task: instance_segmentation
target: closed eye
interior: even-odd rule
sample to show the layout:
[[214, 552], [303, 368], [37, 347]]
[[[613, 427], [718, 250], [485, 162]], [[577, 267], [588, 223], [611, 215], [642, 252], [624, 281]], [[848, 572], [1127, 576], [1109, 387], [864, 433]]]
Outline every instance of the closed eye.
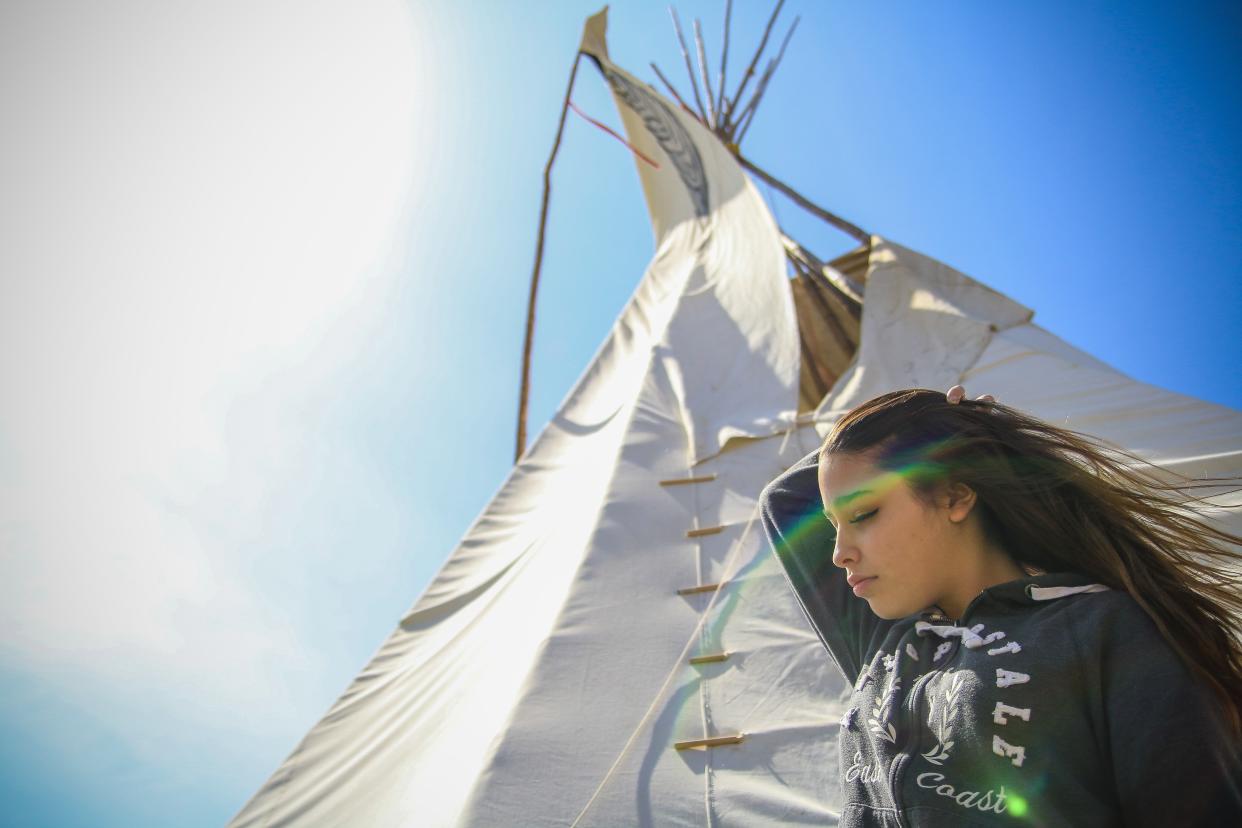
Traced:
[[878, 511], [878, 507], [867, 512], [861, 513], [853, 517], [848, 521], [852, 524], [858, 524], [874, 516]]

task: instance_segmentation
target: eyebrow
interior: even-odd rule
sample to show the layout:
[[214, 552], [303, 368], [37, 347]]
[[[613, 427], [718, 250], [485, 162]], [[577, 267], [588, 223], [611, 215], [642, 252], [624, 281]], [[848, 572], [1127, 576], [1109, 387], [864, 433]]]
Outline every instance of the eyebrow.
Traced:
[[873, 490], [867, 489], [860, 489], [837, 498], [833, 502], [834, 508], [841, 508], [860, 497], [866, 494], [871, 494]]

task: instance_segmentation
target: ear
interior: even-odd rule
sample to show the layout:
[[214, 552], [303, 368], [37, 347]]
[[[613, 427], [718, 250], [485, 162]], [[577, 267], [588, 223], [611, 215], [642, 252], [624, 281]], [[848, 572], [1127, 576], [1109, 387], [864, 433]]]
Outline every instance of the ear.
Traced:
[[977, 494], [973, 489], [962, 483], [952, 483], [945, 487], [941, 494], [941, 503], [947, 510], [949, 520], [954, 523], [960, 523], [968, 517], [977, 502]]

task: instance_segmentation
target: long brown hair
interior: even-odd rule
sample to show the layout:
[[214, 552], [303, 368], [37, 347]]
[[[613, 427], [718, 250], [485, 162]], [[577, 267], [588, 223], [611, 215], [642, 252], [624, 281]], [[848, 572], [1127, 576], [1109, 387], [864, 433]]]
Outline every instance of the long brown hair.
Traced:
[[1237, 619], [1242, 618], [1242, 595], [1237, 586], [1242, 539], [1209, 524], [1196, 512], [1194, 492], [1221, 480], [1196, 480], [1170, 475], [1134, 456], [1082, 434], [1055, 427], [999, 403], [968, 401], [950, 405], [943, 392], [917, 389], [884, 394], [852, 410], [837, 422], [825, 441], [821, 454], [874, 452], [876, 466], [900, 473], [916, 494], [926, 497], [945, 482], [963, 483], [975, 491], [982, 524], [989, 540], [1024, 566], [1049, 572], [1074, 571], [1129, 594], [1152, 619], [1164, 638], [1193, 673], [1219, 697], [1235, 738], [1242, 734], [1242, 643]]

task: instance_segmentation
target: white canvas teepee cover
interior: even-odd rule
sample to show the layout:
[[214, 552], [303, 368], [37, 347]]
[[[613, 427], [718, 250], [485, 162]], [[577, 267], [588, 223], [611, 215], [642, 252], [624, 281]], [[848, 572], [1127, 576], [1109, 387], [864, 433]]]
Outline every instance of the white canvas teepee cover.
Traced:
[[[877, 238], [873, 240], [858, 360], [813, 418], [796, 419], [799, 342], [779, 234], [759, 195], [724, 147], [696, 121], [607, 60], [602, 13], [588, 22], [582, 45], [611, 83], [631, 143], [660, 166], [637, 164], [657, 237], [653, 261], [589, 368], [424, 593], [362, 673], [237, 816], [232, 825], [593, 825], [822, 824], [834, 822], [840, 795], [835, 738], [845, 686], [805, 619], [753, 519], [761, 487], [817, 444], [817, 431], [847, 407], [886, 389], [918, 385], [942, 388], [962, 380], [1044, 417], [1098, 434], [1189, 473], [1242, 472], [1242, 414], [1131, 381], [1030, 324], [1031, 312], [941, 264]], [[735, 737], [719, 746], [677, 751], [675, 743], [707, 737]]]
[[[1178, 474], [1193, 477], [1230, 477], [1242, 472], [1242, 413], [1134, 381], [1032, 323], [1033, 312], [935, 260], [875, 237], [869, 263], [861, 342], [856, 361], [827, 396], [816, 413], [822, 434], [842, 412], [885, 391], [910, 387], [946, 388], [961, 382], [1048, 421], [1099, 437]], [[1236, 527], [1242, 523], [1220, 510], [1214, 517]], [[1227, 494], [1220, 504], [1238, 502]]]

